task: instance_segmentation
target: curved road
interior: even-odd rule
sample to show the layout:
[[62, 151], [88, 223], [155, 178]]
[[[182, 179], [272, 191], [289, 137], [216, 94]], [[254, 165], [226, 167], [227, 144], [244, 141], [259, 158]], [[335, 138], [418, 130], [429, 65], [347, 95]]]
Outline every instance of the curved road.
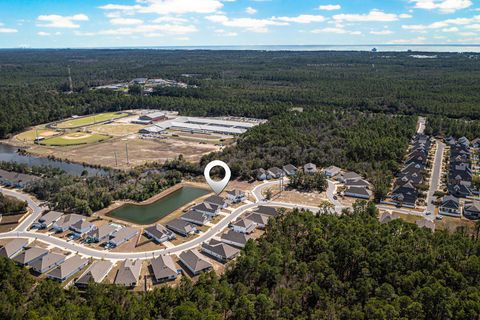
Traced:
[[19, 198], [28, 202], [33, 211], [15, 230], [4, 233], [0, 233], [0, 239], [11, 238], [26, 238], [40, 241], [59, 248], [77, 253], [88, 257], [100, 259], [118, 260], [131, 259], [149, 259], [167, 254], [178, 254], [184, 251], [192, 249], [209, 240], [222, 231], [227, 228], [230, 223], [235, 220], [245, 212], [261, 205], [266, 205], [278, 207], [295, 208], [310, 210], [317, 212], [319, 208], [288, 203], [260, 201], [256, 196], [257, 202], [243, 205], [233, 211], [219, 222], [197, 237], [191, 240], [173, 247], [141, 252], [114, 252], [90, 248], [71, 241], [67, 241], [45, 233], [37, 233], [26, 229], [40, 216], [42, 209], [31, 197], [23, 193], [16, 191], [0, 188], [3, 193]]

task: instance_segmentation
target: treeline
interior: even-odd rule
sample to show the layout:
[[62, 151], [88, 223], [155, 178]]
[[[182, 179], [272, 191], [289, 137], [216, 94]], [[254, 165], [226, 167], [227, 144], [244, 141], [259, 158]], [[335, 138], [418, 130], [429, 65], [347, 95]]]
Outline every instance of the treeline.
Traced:
[[112, 285], [90, 285], [84, 293], [72, 288], [64, 290], [52, 280], [42, 280], [36, 287], [29, 273], [6, 259], [0, 259], [0, 318], [5, 319], [143, 319], [328, 319], [477, 319], [480, 315], [480, 242], [477, 235], [471, 238], [459, 233], [432, 232], [398, 220], [382, 225], [377, 220], [377, 211], [372, 204], [360, 203], [349, 216], [315, 215], [309, 212], [297, 211], [270, 220], [266, 233], [256, 242], [250, 240], [235, 263], [220, 277], [213, 272], [202, 275], [195, 285], [185, 276], [177, 287], [164, 286], [145, 293], [132, 292]]
[[228, 162], [233, 174], [248, 179], [254, 177], [254, 170], [258, 168], [269, 168], [273, 166], [281, 167], [290, 163], [299, 167], [311, 162], [319, 166], [325, 166], [334, 165], [361, 173], [371, 178], [378, 177], [377, 185], [381, 184], [381, 180], [388, 180], [390, 176], [398, 170], [409, 142], [415, 132], [416, 122], [416, 117], [410, 116], [399, 116], [339, 110], [333, 111], [320, 110], [305, 112], [290, 112], [271, 118], [268, 123], [253, 128], [240, 137], [235, 146], [226, 148], [222, 152], [205, 156], [202, 160], [203, 165], [214, 158], [220, 158]]
[[28, 205], [26, 201], [22, 201], [17, 199], [13, 197], [7, 196], [0, 192], [0, 215], [6, 215], [17, 214], [26, 212], [27, 206]]
[[453, 136], [457, 138], [464, 136], [471, 140], [476, 138], [480, 138], [480, 122], [477, 120], [453, 119], [448, 118], [444, 117], [434, 116], [436, 117], [429, 117], [427, 122], [426, 129], [426, 133], [428, 134], [444, 136], [444, 137]]
[[183, 174], [176, 170], [165, 170], [160, 167], [161, 170], [152, 169], [144, 170], [141, 167], [127, 172], [119, 171], [112, 171], [105, 175], [100, 175], [89, 177], [77, 177], [66, 174], [57, 175], [44, 178], [29, 184], [24, 190], [33, 194], [39, 199], [48, 201], [53, 205], [56, 210], [90, 215], [94, 212], [109, 206], [115, 200], [125, 199], [137, 201], [143, 201], [164, 190], [182, 181]]
[[[480, 75], [479, 54], [465, 54], [437, 53], [437, 59], [417, 59], [407, 52], [372, 53], [368, 52], [300, 52], [149, 50], [7, 50], [0, 53], [0, 138], [31, 125], [53, 121], [73, 115], [133, 108], [155, 108], [176, 110], [188, 115], [233, 115], [270, 118], [294, 107], [315, 110], [320, 106], [386, 113], [437, 115], [475, 120], [480, 118], [479, 102], [480, 94], [476, 88]], [[101, 90], [91, 91], [92, 87], [117, 82], [127, 82], [136, 77], [164, 78], [177, 80], [196, 86], [187, 89], [167, 88], [157, 89], [152, 96], [128, 95]], [[68, 67], [70, 67], [73, 81], [74, 93], [68, 95]]]

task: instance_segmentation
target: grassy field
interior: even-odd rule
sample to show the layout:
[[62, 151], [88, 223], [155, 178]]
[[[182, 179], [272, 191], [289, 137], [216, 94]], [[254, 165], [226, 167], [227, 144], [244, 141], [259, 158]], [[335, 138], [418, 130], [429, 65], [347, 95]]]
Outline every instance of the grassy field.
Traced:
[[61, 122], [57, 124], [57, 127], [63, 129], [74, 128], [89, 125], [106, 121], [116, 119], [127, 116], [127, 113], [115, 112], [107, 112], [109, 113], [104, 113], [73, 119]]
[[110, 137], [105, 135], [84, 133], [80, 132], [81, 133], [74, 133], [66, 134], [61, 136], [55, 137], [41, 141], [40, 144], [50, 146], [62, 146], [75, 145], [88, 144], [98, 142], [109, 139]]
[[56, 134], [56, 132], [52, 130], [48, 129], [39, 128], [37, 129], [32, 129], [21, 133], [15, 136], [15, 139], [25, 142], [33, 142], [35, 139], [37, 135], [42, 136], [46, 138], [48, 137]]

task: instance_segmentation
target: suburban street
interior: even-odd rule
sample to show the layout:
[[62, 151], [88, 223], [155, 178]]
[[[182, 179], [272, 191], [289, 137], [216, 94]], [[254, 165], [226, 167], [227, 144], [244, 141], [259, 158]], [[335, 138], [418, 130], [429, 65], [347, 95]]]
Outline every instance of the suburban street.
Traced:
[[434, 218], [433, 211], [434, 213], [435, 205], [431, 203], [434, 198], [434, 194], [438, 188], [440, 183], [442, 167], [444, 150], [446, 145], [442, 142], [437, 140], [436, 141], [437, 148], [432, 166], [432, 173], [430, 179], [430, 188], [429, 188], [426, 201], [427, 201], [427, 205], [426, 212], [432, 213], [431, 218], [432, 219]]

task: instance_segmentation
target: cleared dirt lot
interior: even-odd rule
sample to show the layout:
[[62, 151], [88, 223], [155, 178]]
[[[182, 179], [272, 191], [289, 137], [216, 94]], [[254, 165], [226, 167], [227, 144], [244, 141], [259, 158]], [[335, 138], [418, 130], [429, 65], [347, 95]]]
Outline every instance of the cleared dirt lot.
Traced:
[[[71, 161], [118, 168], [124, 169], [140, 165], [147, 162], [158, 161], [162, 162], [176, 157], [181, 154], [189, 161], [198, 161], [203, 155], [214, 151], [218, 151], [220, 147], [210, 144], [201, 144], [197, 142], [188, 141], [184, 141], [176, 139], [140, 139], [135, 135], [125, 138], [116, 138], [98, 143], [88, 145], [72, 147], [54, 147], [34, 146], [29, 150], [33, 153], [46, 156], [52, 155], [58, 158], [67, 159]], [[128, 154], [129, 162], [127, 165], [126, 146], [128, 144]], [[115, 160], [115, 151], [117, 154], [117, 164]]]

